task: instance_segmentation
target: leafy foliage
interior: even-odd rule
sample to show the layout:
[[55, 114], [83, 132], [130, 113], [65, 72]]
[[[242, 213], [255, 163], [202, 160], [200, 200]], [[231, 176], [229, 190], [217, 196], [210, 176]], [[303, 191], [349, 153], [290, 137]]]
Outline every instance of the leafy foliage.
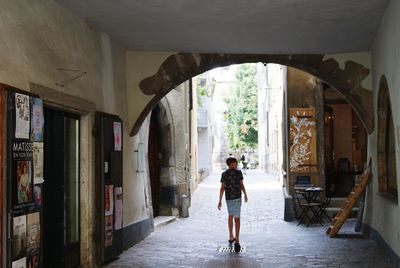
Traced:
[[236, 80], [232, 89], [232, 94], [224, 98], [227, 105], [227, 110], [225, 113], [225, 118], [227, 122], [227, 132], [230, 149], [243, 151], [247, 148], [254, 149], [258, 146], [258, 114], [257, 85], [256, 74], [257, 76], [257, 68], [256, 64], [243, 64], [238, 66], [235, 72], [235, 76]]

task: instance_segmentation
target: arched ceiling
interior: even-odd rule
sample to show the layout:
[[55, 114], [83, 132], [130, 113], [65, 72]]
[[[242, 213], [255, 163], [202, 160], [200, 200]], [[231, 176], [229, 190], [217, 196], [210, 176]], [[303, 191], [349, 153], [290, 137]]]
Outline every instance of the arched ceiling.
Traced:
[[107, 33], [126, 48], [131, 50], [230, 53], [315, 53], [326, 54], [370, 50], [374, 36], [390, 0], [240, 0], [236, 1], [228, 0], [170, 0], [60, 0], [55, 1], [86, 20], [96, 28]]

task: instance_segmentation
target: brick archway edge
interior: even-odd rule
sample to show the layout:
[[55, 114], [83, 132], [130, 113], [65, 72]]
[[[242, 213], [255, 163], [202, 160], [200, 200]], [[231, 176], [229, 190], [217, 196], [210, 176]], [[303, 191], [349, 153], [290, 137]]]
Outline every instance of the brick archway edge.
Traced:
[[179, 53], [170, 56], [163, 62], [157, 72], [153, 76], [143, 79], [139, 85], [143, 93], [147, 95], [155, 95], [142, 112], [134, 125], [130, 134], [133, 136], [137, 134], [141, 125], [149, 113], [162, 98], [170, 91], [182, 83], [195, 76], [209, 70], [216, 68], [234, 64], [264, 62], [265, 63], [274, 63], [296, 68], [307, 72], [317, 77], [339, 91], [352, 106], [364, 125], [370, 135], [374, 129], [373, 100], [372, 91], [361, 86], [362, 82], [369, 74], [370, 70], [362, 65], [353, 61], [346, 61], [344, 69], [340, 69], [339, 63], [333, 58], [324, 59], [326, 55], [316, 54], [284, 54], [280, 55], [262, 54], [214, 54], [192, 53]]

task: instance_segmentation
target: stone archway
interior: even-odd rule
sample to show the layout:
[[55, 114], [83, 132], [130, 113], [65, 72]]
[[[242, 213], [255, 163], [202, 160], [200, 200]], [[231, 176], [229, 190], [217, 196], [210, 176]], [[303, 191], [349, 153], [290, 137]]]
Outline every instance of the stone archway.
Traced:
[[174, 129], [172, 115], [168, 101], [164, 98], [151, 111], [149, 132], [148, 153], [149, 177], [149, 183], [151, 190], [151, 195], [153, 211], [153, 216], [164, 216], [177, 215], [178, 211], [178, 205], [176, 172]]
[[294, 67], [312, 74], [339, 91], [352, 106], [361, 120], [370, 135], [374, 129], [373, 99], [372, 92], [362, 86], [362, 82], [369, 74], [370, 70], [362, 65], [352, 61], [346, 61], [344, 69], [341, 69], [338, 62], [332, 58], [325, 59], [325, 55], [302, 54], [298, 55], [293, 55], [287, 54], [281, 55], [259, 54], [210, 54], [188, 53], [180, 53], [169, 56], [161, 65], [156, 74], [150, 77], [143, 79], [140, 83], [140, 88], [145, 95], [155, 95], [140, 115], [132, 129], [131, 136], [136, 135], [146, 117], [159, 101], [171, 90], [180, 84], [197, 75], [211, 69], [235, 64], [259, 62], [268, 63], [274, 63]]

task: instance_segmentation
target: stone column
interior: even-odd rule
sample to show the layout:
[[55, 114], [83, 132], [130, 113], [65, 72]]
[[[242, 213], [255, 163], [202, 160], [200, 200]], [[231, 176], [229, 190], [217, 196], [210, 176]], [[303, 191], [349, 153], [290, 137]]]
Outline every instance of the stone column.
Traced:
[[173, 216], [179, 216], [178, 203], [177, 191], [176, 180], [175, 167], [161, 167], [160, 182], [160, 215]]

